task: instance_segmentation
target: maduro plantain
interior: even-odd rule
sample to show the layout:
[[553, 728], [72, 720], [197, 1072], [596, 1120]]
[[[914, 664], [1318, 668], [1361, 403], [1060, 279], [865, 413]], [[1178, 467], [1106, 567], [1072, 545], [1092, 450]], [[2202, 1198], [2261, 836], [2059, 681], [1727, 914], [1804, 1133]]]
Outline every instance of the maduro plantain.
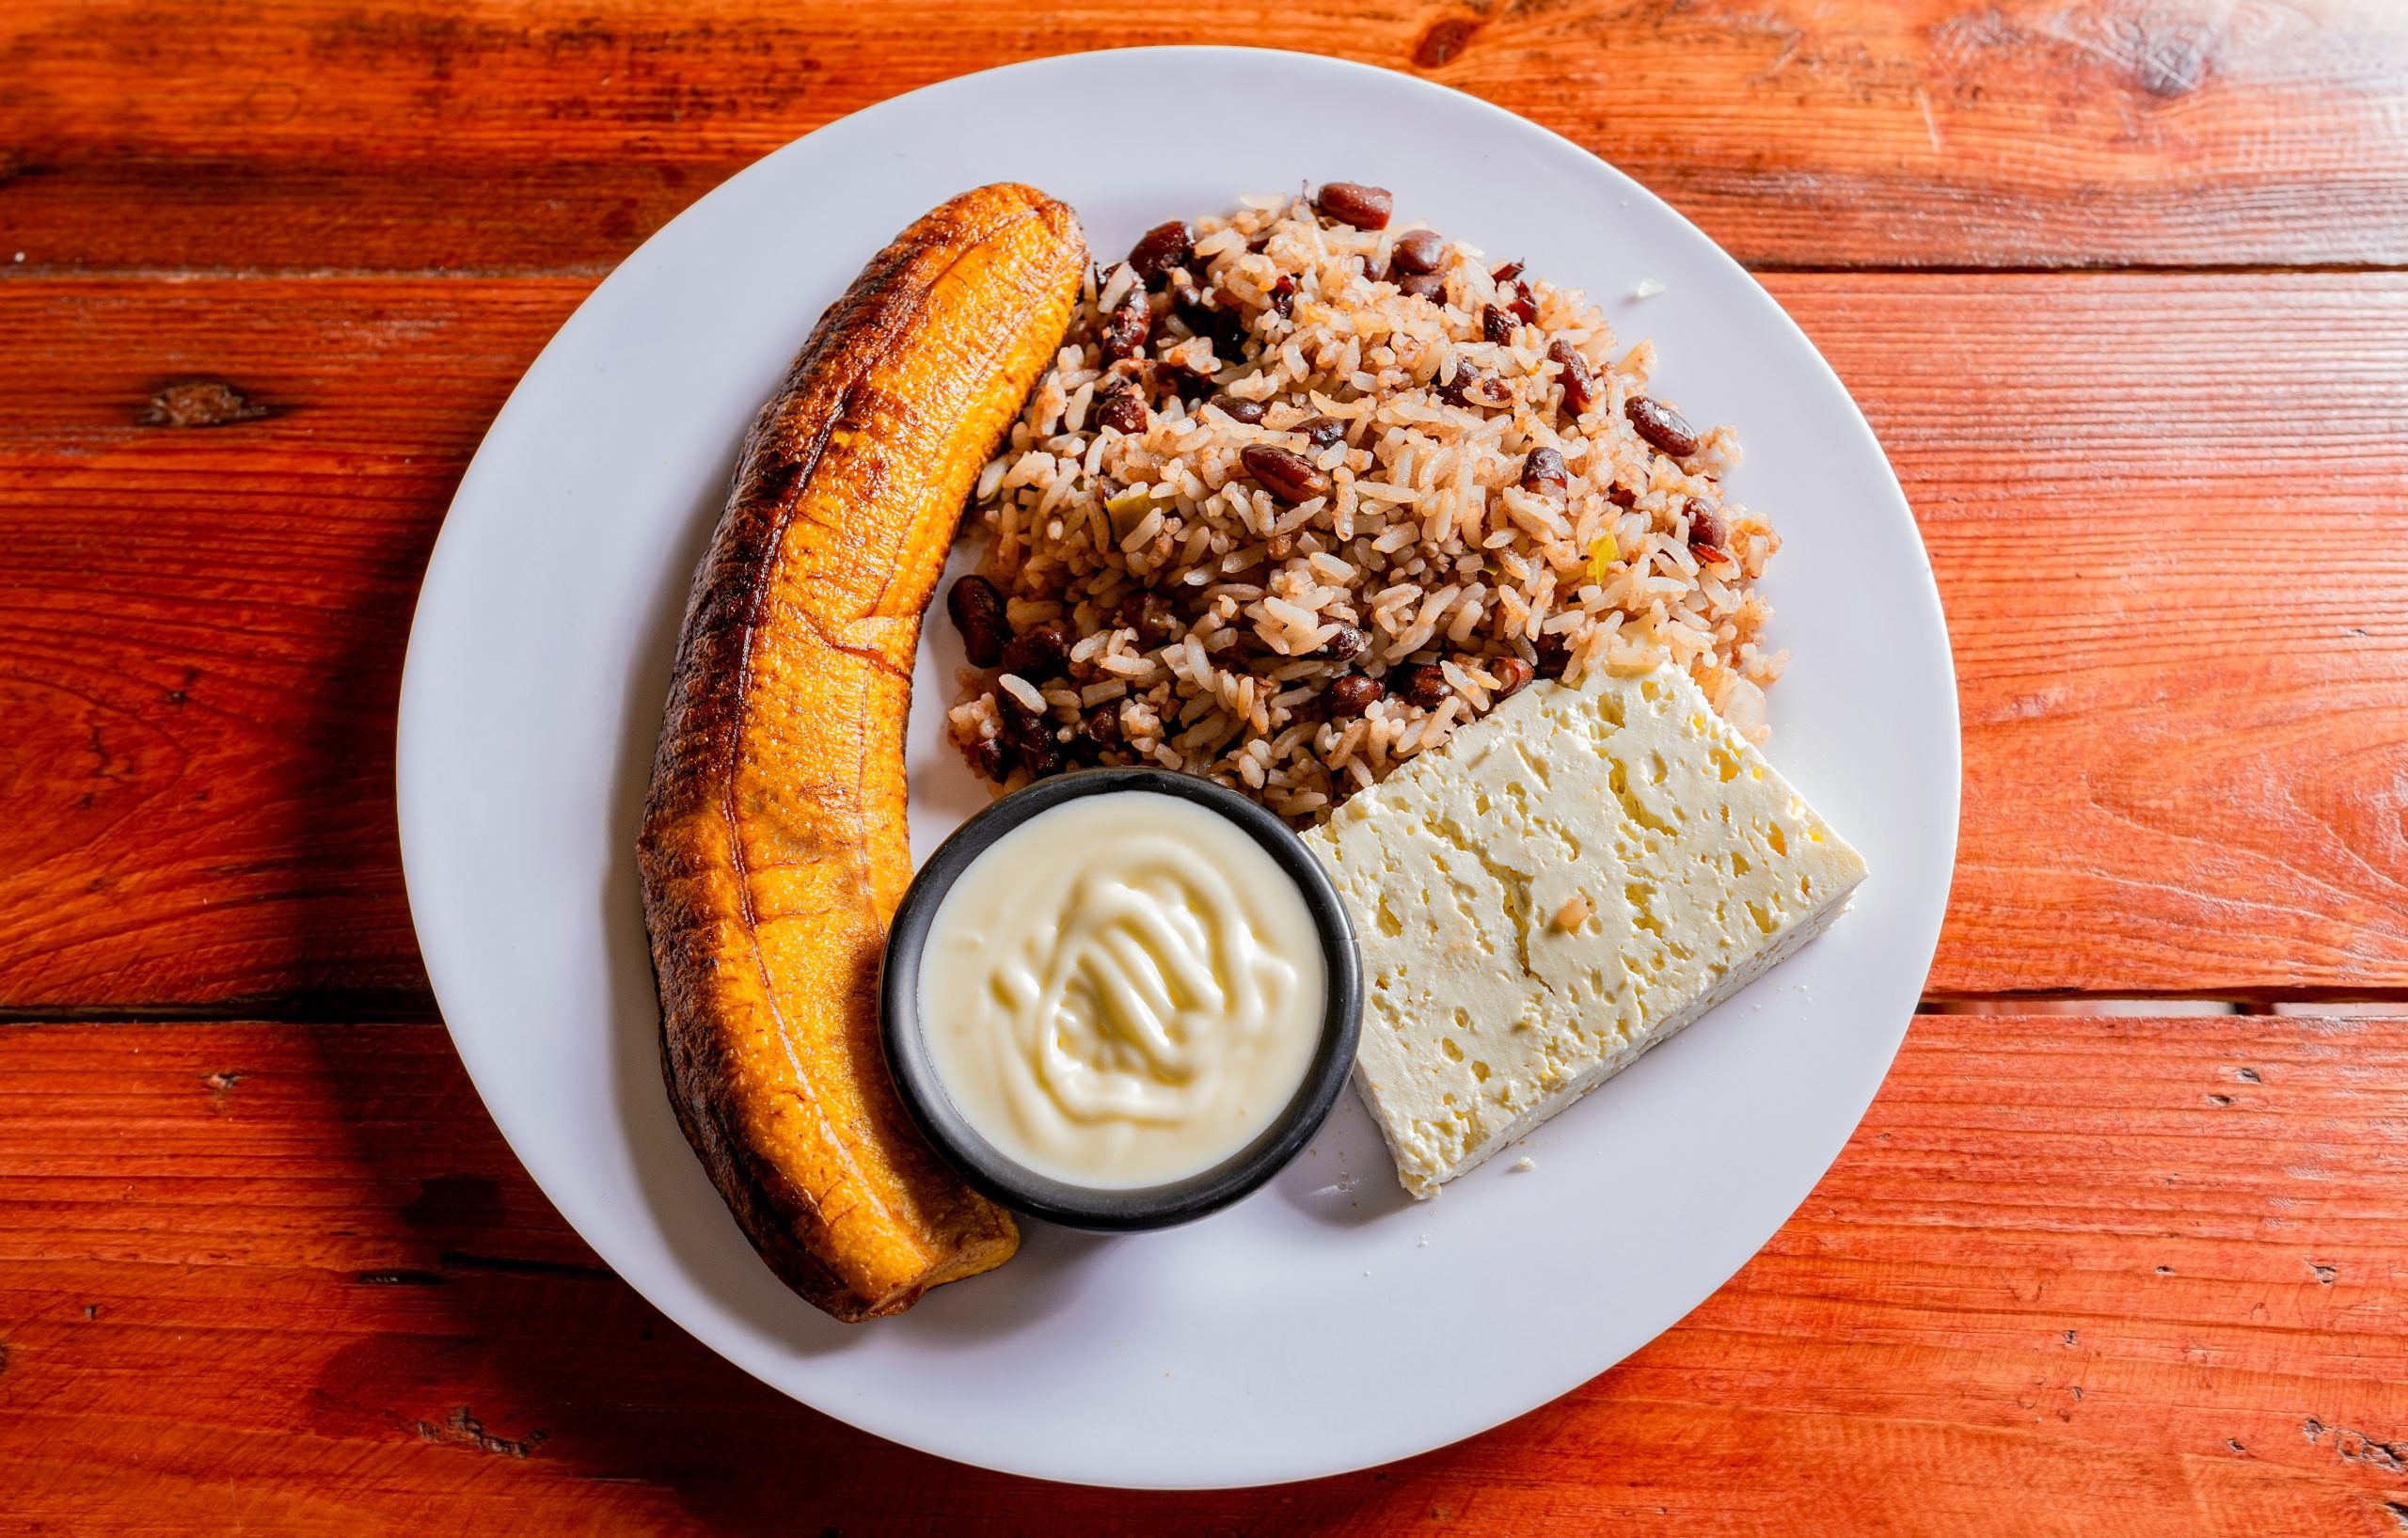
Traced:
[[1000, 1265], [1019, 1243], [1010, 1216], [966, 1187], [918, 1137], [891, 1086], [879, 1042], [875, 984], [887, 927], [910, 879], [902, 745], [920, 620], [974, 478], [1059, 345], [1080, 288], [1086, 251], [1073, 213], [1032, 188], [999, 184], [962, 195], [924, 216], [876, 257], [820, 322], [750, 431], [726, 507], [691, 587], [639, 850], [662, 1011], [664, 1069], [679, 1122], [743, 1229], [782, 1279], [827, 1312], [849, 1322], [903, 1310], [927, 1289]]

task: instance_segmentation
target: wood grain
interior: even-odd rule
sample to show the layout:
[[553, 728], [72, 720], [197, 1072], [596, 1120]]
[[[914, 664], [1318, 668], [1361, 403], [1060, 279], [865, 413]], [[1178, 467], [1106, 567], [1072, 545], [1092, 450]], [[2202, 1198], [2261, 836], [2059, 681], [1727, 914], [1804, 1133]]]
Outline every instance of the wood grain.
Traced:
[[599, 1267], [531, 1188], [484, 1118], [438, 1030], [407, 1026], [14, 1027], [0, 1041], [0, 1521], [76, 1532], [614, 1531], [869, 1534], [931, 1530], [1193, 1534], [1673, 1531], [1716, 1534], [2388, 1534], [2408, 1497], [2408, 1023], [2251, 1017], [2162, 1021], [1924, 1017], [1858, 1136], [1798, 1214], [1742, 1274], [1669, 1335], [1567, 1398], [1471, 1442], [1385, 1470], [1263, 1491], [1145, 1497], [1040, 1485], [938, 1464], [794, 1406], [700, 1349]]
[[2408, 84], [2408, 16], [2385, 0], [2008, 0], [1828, 5], [1798, 0], [1331, 0], [1168, 8], [1119, 0], [1075, 0], [1038, 10], [912, 0], [872, 8], [829, 0], [610, 0], [569, 8], [493, 0], [380, 10], [321, 0], [226, 7], [200, 0], [15, 0], [0, 30], [0, 230], [33, 268], [601, 270], [727, 174], [800, 134], [904, 90], [997, 64], [1105, 45], [1217, 41], [1324, 51], [1458, 86], [1564, 134], [1648, 182], [1748, 262], [1815, 266], [2408, 262], [2408, 151], [2397, 106]]
[[[484, 423], [545, 337], [588, 287], [583, 281], [522, 282], [479, 292], [451, 282], [8, 285], [0, 300], [0, 1006], [187, 1004], [278, 995], [282, 1014], [350, 1010], [433, 1018], [402, 892], [392, 799], [392, 728], [409, 613], [443, 509]], [[220, 426], [166, 426], [181, 400], [186, 419], [232, 418]]]
[[[2408, 279], [2382, 276], [2234, 278], [1785, 275], [1773, 284], [1864, 405], [1918, 509], [1949, 610], [1966, 726], [1965, 826], [1953, 907], [1930, 986], [1938, 994], [2067, 991], [2386, 994], [2408, 980]], [[19, 280], [1, 289], [0, 468], [0, 1007], [35, 1011], [200, 1006], [263, 997], [322, 1016], [363, 1000], [389, 1017], [430, 1018], [398, 876], [389, 799], [391, 712], [414, 587], [452, 484], [511, 382], [586, 286], [576, 280]], [[166, 383], [214, 379], [267, 414], [203, 429], [144, 425]]]
[[1873, 277], [1773, 281], [1865, 409], [1915, 505], [1947, 610], [1959, 683], [1965, 765], [1962, 840], [1951, 912], [1930, 987], [1937, 993], [2207, 991], [2239, 998], [2315, 989], [2384, 993], [2408, 987], [2408, 286], [2398, 280], [1996, 277], [1954, 284]]

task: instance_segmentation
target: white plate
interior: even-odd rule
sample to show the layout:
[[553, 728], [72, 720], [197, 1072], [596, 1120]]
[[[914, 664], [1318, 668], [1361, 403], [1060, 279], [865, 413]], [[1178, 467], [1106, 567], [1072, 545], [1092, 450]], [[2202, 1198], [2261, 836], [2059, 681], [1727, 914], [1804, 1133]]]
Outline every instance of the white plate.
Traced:
[[[503, 1134], [565, 1218], [644, 1297], [721, 1355], [798, 1399], [887, 1437], [977, 1465], [1054, 1479], [1143, 1486], [1220, 1486], [1307, 1478], [1392, 1459], [1479, 1432], [1564, 1392], [1651, 1340], [1734, 1274], [1800, 1202], [1859, 1121], [1902, 1038], [1933, 952], [1952, 867], [1958, 792], [1957, 721], [1947, 641], [1928, 564], [1901, 493], [1866, 423], [1806, 339], [1742, 270], [1663, 202], [1567, 141], [1468, 96], [1368, 68], [1269, 51], [1164, 49], [1056, 58], [959, 79], [879, 105], [798, 141], [731, 180], [647, 242], [581, 306], [519, 383], [465, 478], [430, 565], [410, 643], [400, 720], [399, 799], [407, 883], [423, 956], [459, 1052]], [[1000, 1273], [938, 1291], [905, 1317], [855, 1327], [832, 1323], [781, 1287], [737, 1230], [673, 1120], [658, 1076], [657, 1006], [631, 856], [684, 598], [746, 425], [822, 310], [873, 252], [927, 207], [977, 183], [1023, 180], [1071, 202], [1100, 253], [1117, 253], [1150, 224], [1329, 177], [1390, 186], [1400, 212], [1593, 293], [1624, 336], [1657, 339], [1660, 388], [1695, 420], [1738, 424], [1749, 456], [1736, 491], [1773, 515], [1786, 542], [1766, 584], [1795, 664], [1771, 694], [1772, 758], [1868, 858], [1874, 874], [1830, 936], [1529, 1139], [1530, 1172], [1499, 1158], [1423, 1206], [1403, 1197], [1371, 1125], [1350, 1093], [1310, 1153], [1253, 1199], [1201, 1224], [1162, 1235], [1106, 1240], [1039, 1229]], [[948, 681], [924, 649], [912, 721], [913, 844], [924, 852], [978, 796], [935, 730]], [[1136, 146], [1171, 130], [1177, 152], [1147, 158]]]

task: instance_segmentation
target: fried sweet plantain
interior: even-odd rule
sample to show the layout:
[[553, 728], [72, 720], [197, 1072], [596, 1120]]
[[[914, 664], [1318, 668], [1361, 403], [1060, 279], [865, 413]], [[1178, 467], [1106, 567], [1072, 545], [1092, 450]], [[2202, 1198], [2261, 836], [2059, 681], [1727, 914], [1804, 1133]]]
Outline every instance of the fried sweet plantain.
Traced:
[[931, 1287], [1000, 1265], [1019, 1243], [1009, 1215], [972, 1191], [921, 1141], [895, 1094], [879, 1049], [875, 985], [887, 927], [911, 877], [902, 745], [919, 625], [974, 480], [1060, 344], [1080, 288], [1086, 250], [1073, 212], [1031, 188], [997, 184], [962, 195], [923, 217], [877, 256], [820, 322], [749, 434], [727, 504], [691, 588], [639, 849], [661, 1005], [665, 1075], [680, 1123], [744, 1230], [781, 1278], [825, 1311], [849, 1322], [901, 1311]]

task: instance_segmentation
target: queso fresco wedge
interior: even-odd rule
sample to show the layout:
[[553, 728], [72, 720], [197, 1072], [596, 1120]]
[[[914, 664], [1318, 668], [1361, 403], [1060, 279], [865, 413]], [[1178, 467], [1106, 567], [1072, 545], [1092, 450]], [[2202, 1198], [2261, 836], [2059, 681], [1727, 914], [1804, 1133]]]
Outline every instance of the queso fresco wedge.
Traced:
[[1862, 859], [1718, 715], [1684, 670], [1668, 666], [1636, 676], [1592, 674], [1580, 688], [1541, 683], [1503, 704], [1484, 721], [1354, 797], [1306, 840], [1334, 871], [1362, 945], [1367, 1007], [1355, 1075], [1410, 1193], [1424, 1198], [1626, 1067], [1822, 931], [1866, 874]]

